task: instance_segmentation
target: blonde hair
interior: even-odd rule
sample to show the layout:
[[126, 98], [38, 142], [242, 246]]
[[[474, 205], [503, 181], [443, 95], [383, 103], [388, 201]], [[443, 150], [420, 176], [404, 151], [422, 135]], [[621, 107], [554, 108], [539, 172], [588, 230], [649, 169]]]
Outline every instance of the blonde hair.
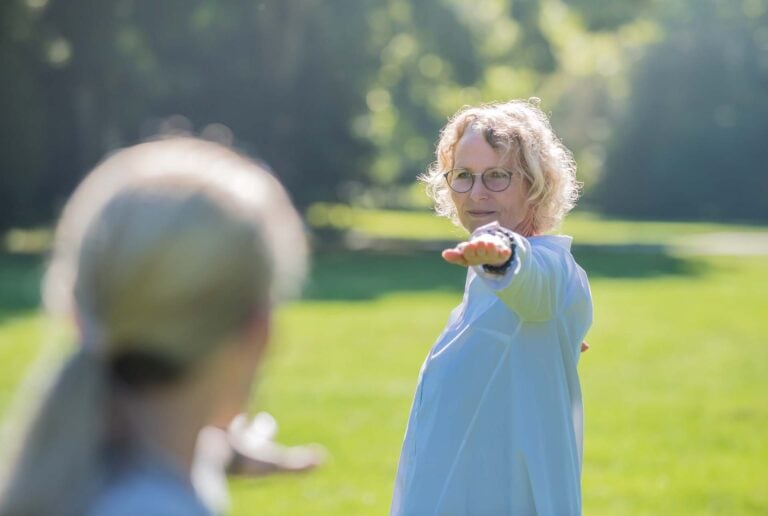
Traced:
[[44, 284], [44, 302], [53, 312], [77, 313], [83, 337], [81, 348], [66, 362], [40, 406], [4, 488], [0, 514], [75, 514], [82, 511], [99, 478], [106, 431], [106, 399], [120, 362], [150, 361], [149, 377], [119, 378], [131, 383], [169, 384], [189, 371], [228, 338], [243, 330], [250, 316], [257, 310], [266, 310], [277, 299], [296, 290], [304, 274], [307, 249], [301, 221], [280, 183], [256, 164], [222, 145], [191, 138], [178, 138], [145, 143], [119, 151], [97, 166], [72, 195], [58, 225], [52, 260]]
[[526, 179], [528, 186], [528, 202], [531, 207], [533, 228], [538, 232], [545, 232], [553, 229], [561, 223], [564, 217], [574, 206], [579, 194], [580, 185], [576, 180], [576, 166], [571, 153], [560, 141], [555, 134], [546, 115], [538, 108], [539, 100], [534, 98], [527, 101], [518, 100], [463, 108], [453, 116], [441, 131], [436, 150], [436, 160], [419, 179], [426, 184], [427, 192], [434, 202], [436, 213], [451, 220], [460, 227], [458, 216], [443, 174], [453, 168], [456, 146], [469, 126], [481, 133], [490, 146], [498, 152], [502, 160], [513, 159]]

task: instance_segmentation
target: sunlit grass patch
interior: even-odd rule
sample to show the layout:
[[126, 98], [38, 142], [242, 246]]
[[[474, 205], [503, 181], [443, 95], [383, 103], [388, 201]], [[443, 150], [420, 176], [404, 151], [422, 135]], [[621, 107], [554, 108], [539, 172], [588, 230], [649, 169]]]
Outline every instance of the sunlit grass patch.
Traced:
[[[637, 221], [605, 218], [591, 212], [577, 210], [567, 216], [563, 225], [553, 232], [572, 235], [576, 244], [604, 245], [649, 244], [667, 245], [675, 243], [684, 238], [700, 235], [722, 233], [765, 234], [768, 230], [767, 226], [702, 222]], [[366, 209], [340, 204], [319, 203], [310, 207], [307, 212], [307, 220], [311, 227], [353, 232], [367, 237], [424, 240], [460, 240], [467, 234], [445, 218], [436, 216], [433, 212], [426, 210], [402, 211]]]
[[[763, 434], [768, 422], [768, 346], [767, 291], [768, 261], [765, 257], [701, 257], [609, 251], [597, 247], [576, 249], [577, 258], [590, 275], [595, 305], [595, 323], [587, 339], [592, 346], [579, 365], [585, 401], [584, 515], [708, 514], [767, 514], [766, 468], [768, 444]], [[271, 514], [363, 515], [387, 514], [399, 451], [420, 364], [460, 298], [465, 271], [443, 263], [437, 253], [387, 253], [338, 251], [318, 254], [304, 299], [278, 310], [273, 346], [255, 394], [251, 410], [271, 410], [280, 424], [279, 440], [291, 444], [319, 441], [331, 452], [328, 464], [308, 475], [232, 481], [234, 515]], [[39, 281], [40, 261], [18, 261], [0, 261], [0, 276], [15, 290], [5, 305], [9, 310], [0, 322], [0, 409], [5, 408], [15, 385], [47, 336], [33, 299], [16, 302]], [[588, 217], [581, 234], [611, 234], [611, 223]], [[673, 235], [723, 229], [688, 225], [656, 229], [655, 233]], [[653, 233], [644, 223], [616, 222], [630, 234]], [[434, 215], [416, 213], [410, 216], [434, 219]]]

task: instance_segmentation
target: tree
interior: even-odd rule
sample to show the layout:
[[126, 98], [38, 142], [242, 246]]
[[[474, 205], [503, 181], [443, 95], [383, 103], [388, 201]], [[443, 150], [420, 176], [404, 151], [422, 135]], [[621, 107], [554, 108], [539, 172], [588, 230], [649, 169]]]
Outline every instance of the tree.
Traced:
[[598, 194], [598, 203], [608, 213], [639, 217], [657, 217], [768, 220], [768, 204], [765, 200], [768, 184], [765, 164], [768, 160], [768, 124], [768, 62], [765, 58], [768, 42], [765, 36], [768, 7], [767, 2], [747, 2], [737, 5], [717, 0], [689, 1], [678, 4], [668, 16], [666, 39], [650, 51], [636, 75], [627, 111], [617, 131], [606, 162], [606, 173]]
[[14, 80], [0, 83], [0, 133], [5, 136], [0, 142], [0, 227], [48, 223], [84, 173], [109, 150], [141, 140], [170, 115], [182, 115], [195, 133], [216, 122], [232, 130], [236, 145], [270, 164], [302, 208], [317, 200], [342, 200], [367, 187], [410, 184], [431, 159], [438, 129], [461, 105], [548, 93], [545, 106], [556, 106], [563, 89], [552, 86], [564, 68], [562, 21], [552, 14], [565, 9], [569, 21], [576, 13], [583, 21], [567, 28], [583, 41], [587, 27], [602, 31], [596, 37], [618, 30], [641, 8], [648, 11], [657, 1], [568, 0], [565, 4], [530, 0], [325, 0], [109, 0], [6, 0], [0, 3], [0, 72]]
[[5, 86], [3, 131], [18, 136], [0, 144], [4, 172], [1, 198], [13, 200], [4, 211], [1, 226], [46, 222], [86, 170], [109, 150], [139, 141], [151, 121], [182, 113], [197, 131], [210, 123], [221, 123], [232, 129], [238, 146], [271, 164], [300, 204], [336, 196], [335, 187], [347, 178], [362, 174], [371, 151], [368, 143], [350, 132], [350, 119], [364, 107], [364, 84], [372, 69], [366, 38], [366, 15], [370, 2], [352, 0], [325, 5], [321, 2], [228, 0], [220, 3], [207, 0], [116, 0], [104, 3], [85, 0], [55, 1], [32, 10], [28, 1], [12, 0], [2, 6], [10, 26], [27, 25], [22, 38], [0, 38], [3, 74], [12, 73], [19, 81]]

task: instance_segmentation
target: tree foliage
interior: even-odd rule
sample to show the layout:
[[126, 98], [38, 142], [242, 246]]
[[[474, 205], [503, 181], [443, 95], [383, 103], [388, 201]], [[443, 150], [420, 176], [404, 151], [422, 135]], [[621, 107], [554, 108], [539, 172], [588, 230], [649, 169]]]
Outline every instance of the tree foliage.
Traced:
[[[589, 176], [600, 168], [602, 149], [616, 136], [606, 173], [604, 207], [618, 213], [651, 213], [661, 206], [623, 201], [621, 190], [639, 191], [629, 178], [640, 173], [625, 163], [647, 168], [646, 159], [651, 122], [643, 122], [660, 97], [669, 99], [662, 118], [671, 135], [694, 134], [687, 124], [701, 129], [705, 110], [727, 127], [701, 135], [720, 141], [728, 136], [733, 150], [763, 136], [758, 120], [765, 98], [755, 85], [764, 80], [766, 32], [758, 26], [767, 0], [740, 0], [757, 19], [745, 15], [719, 26], [729, 16], [723, 2], [707, 0], [713, 20], [692, 22], [679, 13], [698, 11], [693, 0], [664, 3], [659, 0], [234, 0], [5, 0], [0, 3], [0, 163], [0, 227], [47, 223], [85, 171], [109, 150], [136, 142], [172, 125], [205, 134], [224, 128], [235, 136], [235, 145], [271, 164], [300, 205], [348, 198], [372, 187], [409, 184], [431, 159], [438, 129], [460, 105], [541, 95]], [[607, 126], [619, 106], [629, 60], [663, 6], [681, 21], [667, 25], [672, 33], [637, 76], [632, 102], [619, 132]], [[697, 155], [686, 162], [713, 161], [707, 153], [683, 144], [668, 145]], [[685, 46], [697, 37], [708, 50], [694, 51]], [[720, 88], [717, 101], [696, 100]], [[705, 43], [706, 31], [716, 35], [716, 43]], [[693, 80], [704, 80], [708, 87], [693, 89]], [[670, 158], [659, 170], [680, 166]], [[757, 188], [756, 178], [740, 181]]]
[[107, 2], [60, 0], [35, 9], [20, 0], [3, 1], [3, 19], [16, 30], [16, 35], [4, 35], [0, 49], [4, 77], [14, 77], [14, 81], [3, 81], [2, 131], [9, 136], [0, 145], [4, 173], [0, 214], [3, 225], [35, 223], [52, 216], [50, 205], [67, 194], [83, 173], [108, 150], [134, 142], [153, 133], [162, 118], [181, 113], [196, 132], [213, 123], [224, 123], [237, 137], [237, 145], [271, 164], [302, 204], [334, 196], [334, 187], [359, 171], [370, 151], [370, 144], [349, 132], [349, 119], [364, 108], [365, 81], [374, 68], [366, 41], [367, 1], [321, 2], [228, 0], [220, 3], [209, 0], [114, 0]]
[[650, 51], [636, 74], [627, 111], [617, 128], [616, 137], [608, 155], [604, 179], [597, 197], [599, 205], [610, 213], [639, 217], [660, 217], [768, 220], [768, 175], [764, 172], [768, 158], [768, 50], [768, 3], [757, 1], [737, 3], [714, 0], [677, 2], [669, 15], [667, 37]]

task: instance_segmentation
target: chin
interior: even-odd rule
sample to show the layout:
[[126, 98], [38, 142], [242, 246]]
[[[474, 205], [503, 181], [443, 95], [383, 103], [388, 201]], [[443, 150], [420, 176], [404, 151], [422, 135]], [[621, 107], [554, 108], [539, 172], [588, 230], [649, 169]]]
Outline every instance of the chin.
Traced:
[[471, 233], [475, 231], [478, 228], [487, 224], [497, 221], [497, 218], [493, 217], [488, 217], [483, 219], [478, 219], [474, 218], [470, 220], [463, 224], [466, 229]]
[[473, 232], [479, 227], [482, 225], [475, 222], [462, 222], [462, 226], [468, 233], [472, 233]]

